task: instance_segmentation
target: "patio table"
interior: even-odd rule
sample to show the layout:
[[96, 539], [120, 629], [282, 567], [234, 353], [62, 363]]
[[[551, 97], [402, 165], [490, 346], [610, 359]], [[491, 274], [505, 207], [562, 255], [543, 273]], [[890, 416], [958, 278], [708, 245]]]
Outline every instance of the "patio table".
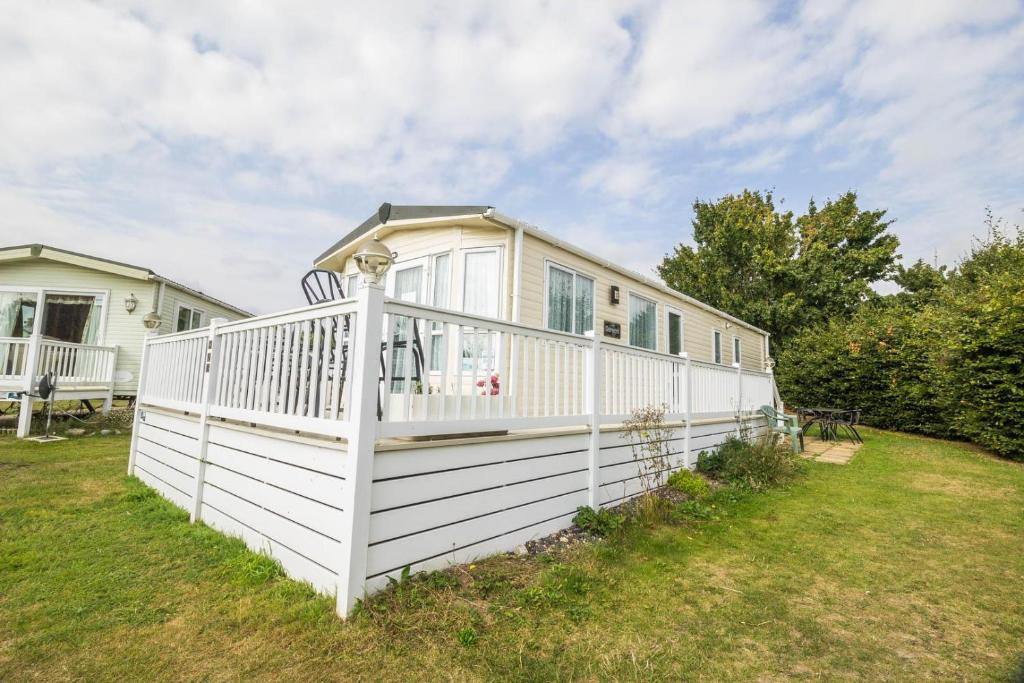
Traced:
[[859, 422], [860, 409], [809, 407], [799, 407], [797, 411], [802, 431], [806, 434], [808, 429], [814, 424], [818, 424], [821, 435], [821, 440], [830, 440], [837, 441], [839, 437], [839, 429], [845, 429], [849, 434], [852, 441], [864, 442], [854, 426]]

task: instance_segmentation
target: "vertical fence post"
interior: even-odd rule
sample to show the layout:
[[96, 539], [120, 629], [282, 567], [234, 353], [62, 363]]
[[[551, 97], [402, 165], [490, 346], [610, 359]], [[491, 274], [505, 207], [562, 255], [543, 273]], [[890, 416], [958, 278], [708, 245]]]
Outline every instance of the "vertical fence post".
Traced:
[[341, 529], [342, 562], [338, 572], [337, 599], [336, 612], [343, 618], [348, 616], [358, 600], [362, 598], [365, 592], [373, 464], [377, 432], [377, 403], [379, 387], [379, 370], [384, 312], [384, 290], [380, 284], [367, 282], [362, 276], [356, 299], [355, 331], [351, 336], [353, 362], [348, 436], [347, 466], [341, 506], [345, 513], [344, 520], [345, 528]]
[[682, 352], [681, 355], [685, 362], [684, 364], [685, 410], [684, 453], [683, 464], [685, 468], [690, 468], [691, 442], [692, 414], [692, 371], [690, 358], [688, 352]]
[[602, 414], [601, 397], [602, 393], [601, 380], [601, 341], [595, 332], [588, 332], [587, 336], [592, 336], [593, 341], [586, 360], [587, 394], [586, 402], [591, 425], [589, 451], [588, 484], [589, 489], [588, 500], [590, 507], [597, 510], [599, 506], [600, 469], [601, 419]]
[[35, 380], [41, 345], [41, 335], [33, 334], [30, 338], [27, 355], [24, 366], [23, 389], [24, 393], [21, 398], [17, 431], [17, 438], [27, 438], [30, 434], [31, 426], [32, 408], [34, 400], [29, 394], [35, 391]]
[[158, 334], [153, 330], [147, 330], [144, 340], [139, 372], [139, 379], [136, 392], [135, 406], [128, 469], [128, 476], [134, 476], [137, 447], [141, 418], [142, 405], [147, 382], [149, 350], [149, 341]]
[[210, 321], [207, 346], [208, 358], [203, 360], [206, 367], [203, 377], [200, 398], [201, 404], [199, 426], [199, 439], [197, 453], [197, 467], [193, 500], [193, 508], [190, 515], [190, 522], [195, 522], [201, 518], [201, 510], [209, 441], [209, 418], [210, 406], [216, 395], [219, 373], [222, 339], [217, 330], [220, 325], [228, 321], [223, 318], [215, 318]]
[[737, 436], [742, 438], [743, 397], [742, 392], [742, 370], [739, 362], [733, 364], [736, 370], [737, 390], [737, 406], [736, 410]]
[[102, 412], [104, 414], [108, 414], [112, 408], [114, 392], [114, 384], [115, 380], [119, 346], [115, 345], [112, 353], [107, 359], [110, 366], [105, 378], [109, 384], [107, 393], [105, 397]]

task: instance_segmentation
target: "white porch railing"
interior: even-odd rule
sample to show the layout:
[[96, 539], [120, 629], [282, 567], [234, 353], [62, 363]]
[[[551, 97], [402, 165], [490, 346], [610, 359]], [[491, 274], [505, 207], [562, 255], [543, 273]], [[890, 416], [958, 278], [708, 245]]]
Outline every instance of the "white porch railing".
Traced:
[[2, 337], [0, 341], [0, 380], [5, 384], [16, 382], [20, 385], [25, 375], [25, 368], [28, 358], [30, 340], [25, 338], [12, 338]]
[[21, 395], [17, 433], [19, 437], [29, 436], [33, 398], [40, 377], [51, 373], [57, 388], [57, 397], [88, 398], [104, 398], [104, 411], [111, 409], [118, 347], [77, 344], [38, 337], [24, 338], [0, 338], [0, 387], [6, 392], [16, 392]]
[[378, 316], [366, 333], [377, 372], [366, 378], [355, 377], [353, 361], [357, 334], [357, 299], [338, 301], [147, 340], [139, 403], [261, 425], [337, 437], [350, 437], [349, 408], [354, 383], [365, 380], [377, 385], [377, 437], [427, 436], [620, 422], [640, 407], [665, 405], [669, 420], [729, 416], [756, 411], [761, 405], [773, 403], [772, 374], [706, 363], [666, 354], [605, 343], [597, 339], [384, 298], [378, 288], [368, 288], [363, 295], [379, 297]]
[[0, 383], [20, 388], [31, 389], [39, 378], [48, 373], [52, 373], [60, 390], [73, 390], [85, 387], [103, 387], [112, 386], [118, 347], [77, 344], [40, 338], [0, 338]]

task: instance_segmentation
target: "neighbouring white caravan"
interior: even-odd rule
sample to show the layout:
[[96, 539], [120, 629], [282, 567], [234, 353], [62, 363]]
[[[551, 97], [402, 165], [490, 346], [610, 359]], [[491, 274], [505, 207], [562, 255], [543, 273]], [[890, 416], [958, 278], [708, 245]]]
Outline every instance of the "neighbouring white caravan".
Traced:
[[[38, 378], [47, 372], [55, 373], [58, 389], [57, 399], [102, 399], [108, 407], [112, 396], [135, 396], [144, 338], [147, 332], [164, 333], [202, 328], [214, 317], [236, 320], [251, 315], [247, 312], [157, 274], [148, 269], [39, 244], [0, 248], [0, 393], [0, 400], [33, 388]], [[22, 401], [19, 436], [27, 435], [31, 398]], [[151, 328], [143, 325], [148, 316]]]

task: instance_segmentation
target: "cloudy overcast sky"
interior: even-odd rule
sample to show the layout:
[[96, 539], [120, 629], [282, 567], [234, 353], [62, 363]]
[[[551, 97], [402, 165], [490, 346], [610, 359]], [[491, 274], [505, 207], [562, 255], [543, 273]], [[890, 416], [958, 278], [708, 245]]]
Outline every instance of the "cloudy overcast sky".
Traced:
[[382, 203], [487, 204], [646, 273], [677, 243], [690, 240], [691, 201], [751, 188], [771, 188], [793, 210], [855, 188], [864, 208], [887, 208], [907, 259], [954, 260], [983, 229], [984, 207], [1019, 223], [1024, 205], [1024, 5], [1016, 0], [814, 2], [430, 2], [27, 2], [0, 2], [0, 222], [5, 245], [39, 241], [143, 265], [260, 313], [302, 303], [297, 281], [315, 256]]

